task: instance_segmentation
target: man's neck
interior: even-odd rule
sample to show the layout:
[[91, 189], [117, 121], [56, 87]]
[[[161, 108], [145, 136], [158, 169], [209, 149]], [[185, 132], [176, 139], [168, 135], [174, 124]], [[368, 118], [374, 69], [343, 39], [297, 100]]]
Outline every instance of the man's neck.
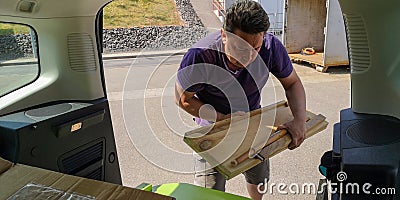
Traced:
[[234, 72], [239, 71], [240, 71], [241, 68], [238, 67], [234, 64], [227, 58], [227, 65], [229, 69], [230, 70]]

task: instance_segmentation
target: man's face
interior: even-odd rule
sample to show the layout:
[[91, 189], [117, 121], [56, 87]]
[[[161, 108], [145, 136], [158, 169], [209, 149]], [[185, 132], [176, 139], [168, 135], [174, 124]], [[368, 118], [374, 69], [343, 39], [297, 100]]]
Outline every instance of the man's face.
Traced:
[[221, 30], [222, 39], [224, 46], [226, 55], [231, 63], [238, 69], [245, 67], [255, 60], [260, 50], [263, 43], [263, 38], [264, 34], [263, 32], [255, 34], [246, 33], [238, 29], [234, 30], [233, 33], [228, 32], [222, 29]]

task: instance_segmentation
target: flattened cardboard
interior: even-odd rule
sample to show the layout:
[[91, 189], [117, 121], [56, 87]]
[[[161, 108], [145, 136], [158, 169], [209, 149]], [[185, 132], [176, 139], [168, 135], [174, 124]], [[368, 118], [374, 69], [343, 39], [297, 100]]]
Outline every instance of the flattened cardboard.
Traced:
[[10, 168], [12, 167], [12, 163], [0, 157], [0, 175], [6, 171]]
[[69, 193], [61, 190], [56, 189], [46, 186], [33, 183], [29, 183], [15, 193], [10, 197], [6, 200], [10, 200], [31, 199], [38, 199], [40, 196], [40, 199], [50, 199], [69, 200], [73, 199], [76, 200], [95, 200], [95, 198], [93, 197], [88, 196], [84, 196], [80, 194]]
[[0, 159], [0, 199], [7, 199], [27, 184], [32, 183], [47, 186], [52, 188], [70, 193], [79, 194], [83, 196], [90, 196], [95, 198], [98, 200], [112, 199], [131, 200], [171, 200], [175, 198], [150, 192], [114, 184], [78, 177], [64, 174], [43, 169], [25, 165], [19, 164], [14, 165], [10, 162], [1, 158]]

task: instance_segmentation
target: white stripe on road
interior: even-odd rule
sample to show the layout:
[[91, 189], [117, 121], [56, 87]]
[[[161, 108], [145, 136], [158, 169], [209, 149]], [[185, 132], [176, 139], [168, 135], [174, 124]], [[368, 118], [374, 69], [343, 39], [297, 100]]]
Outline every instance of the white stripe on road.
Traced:
[[173, 97], [174, 95], [174, 87], [168, 87], [164, 88], [156, 88], [140, 90], [127, 91], [123, 92], [124, 91], [118, 92], [109, 92], [108, 95], [108, 100], [111, 101], [129, 100], [142, 99], [147, 98], [166, 97]]
[[[139, 90], [125, 91], [125, 95], [123, 91], [119, 92], [109, 92], [108, 95], [108, 100], [111, 101], [132, 100], [142, 99], [146, 98], [169, 97], [169, 98], [174, 96], [174, 87], [168, 87], [164, 88], [157, 88], [145, 89]], [[350, 79], [348, 74], [345, 75], [336, 77], [335, 78], [334, 80], [330, 79], [316, 78], [306, 77], [302, 79], [303, 84], [316, 84], [328, 82], [337, 82], [346, 81]], [[275, 89], [280, 90], [281, 87], [278, 80], [275, 79], [277, 78], [272, 78], [273, 82], [273, 84], [270, 82], [265, 86], [263, 92], [265, 88], [269, 88], [276, 87]]]

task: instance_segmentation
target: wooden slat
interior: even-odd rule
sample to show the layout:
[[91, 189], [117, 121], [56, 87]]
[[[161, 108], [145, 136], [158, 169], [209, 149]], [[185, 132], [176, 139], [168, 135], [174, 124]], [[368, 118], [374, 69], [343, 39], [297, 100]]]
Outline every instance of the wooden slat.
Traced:
[[[231, 178], [253, 167], [261, 162], [259, 159], [249, 159], [249, 158], [245, 161], [240, 163], [236, 166], [232, 166], [232, 160], [229, 167], [224, 163], [220, 166], [217, 167], [222, 174], [226, 175], [227, 178]], [[259, 154], [263, 157], [267, 159], [272, 157], [276, 155], [284, 150], [286, 150], [291, 141], [291, 138], [289, 134], [285, 134], [285, 135], [269, 145], [263, 148]], [[325, 129], [327, 126], [328, 122], [325, 121], [325, 117], [321, 115], [315, 115], [306, 123], [306, 139]], [[233, 170], [237, 168], [239, 170]]]
[[[280, 101], [280, 102], [252, 111], [251, 111], [249, 115], [234, 117], [232, 120], [238, 123], [231, 123], [231, 118], [217, 122], [213, 124], [190, 131], [185, 134], [184, 141], [193, 149], [197, 152], [201, 152], [205, 150], [200, 147], [202, 142], [207, 141], [211, 141], [210, 148], [214, 147], [223, 139], [227, 136], [228, 130], [235, 130], [237, 126], [240, 130], [241, 127], [253, 127], [251, 126], [259, 127], [260, 118], [259, 114], [268, 112], [280, 107], [287, 107], [287, 101]], [[250, 119], [250, 124], [248, 124], [248, 119], [250, 115]]]
[[[251, 147], [260, 146], [261, 148], [267, 143], [268, 135], [276, 131], [276, 127], [293, 119], [292, 113], [286, 102], [279, 102], [255, 111], [250, 112], [250, 115], [237, 117], [232, 120], [228, 119], [217, 123], [213, 126], [202, 127], [186, 133], [184, 140], [191, 148], [206, 160], [228, 179], [229, 179], [256, 165], [262, 161], [257, 159], [246, 159], [236, 166], [232, 166], [231, 163], [243, 155], [248, 153]], [[287, 148], [286, 144], [290, 136], [287, 134], [281, 138], [273, 135], [277, 140], [265, 148], [273, 149], [268, 151], [272, 156]], [[323, 122], [320, 127], [315, 128], [318, 125], [312, 124], [313, 129], [307, 130], [307, 136], [310, 136], [325, 128], [327, 123], [322, 119], [322, 115], [317, 116], [313, 113], [308, 111], [306, 116], [311, 119], [308, 123], [314, 123], [315, 119]], [[265, 140], [261, 140], [253, 143], [253, 141], [256, 136], [257, 131], [267, 134]]]
[[303, 55], [299, 53], [290, 53], [289, 56], [293, 62], [305, 62], [316, 65], [323, 66], [323, 53], [317, 53], [313, 55]]
[[[291, 142], [292, 140], [289, 134], [286, 134], [286, 135], [275, 142], [269, 145], [263, 149], [260, 153], [263, 157], [268, 158], [269, 158], [281, 152], [286, 149]], [[308, 138], [312, 136], [326, 128], [328, 124], [329, 123], [325, 121], [325, 117], [321, 115], [318, 115], [310, 120], [306, 125], [306, 130], [307, 128], [306, 134], [306, 138]]]
[[[228, 128], [231, 122], [230, 118], [227, 119], [219, 121], [214, 124], [207, 126], [202, 127], [185, 133], [185, 137], [189, 137], [196, 134], [200, 133], [205, 134], [205, 133], [210, 134], [212, 134], [219, 130], [222, 130]], [[275, 109], [276, 108], [284, 106], [285, 108], [287, 105], [287, 101], [279, 101], [277, 103], [263, 107], [263, 108], [255, 110], [250, 112], [250, 116], [252, 116]], [[235, 122], [246, 118], [249, 116], [239, 116], [234, 118]]]

